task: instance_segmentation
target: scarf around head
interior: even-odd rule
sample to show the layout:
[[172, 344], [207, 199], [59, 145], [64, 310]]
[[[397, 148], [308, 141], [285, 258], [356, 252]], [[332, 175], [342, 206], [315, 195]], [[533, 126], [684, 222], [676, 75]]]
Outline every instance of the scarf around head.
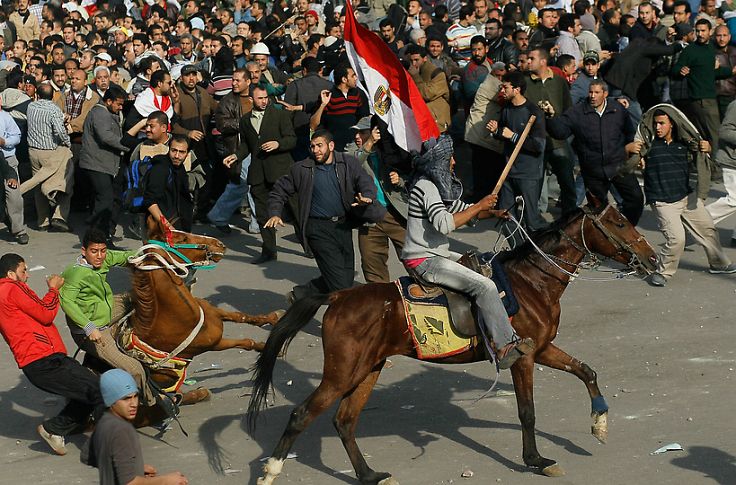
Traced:
[[443, 133], [438, 139], [432, 138], [422, 144], [423, 152], [415, 157], [413, 161], [414, 173], [411, 184], [412, 188], [419, 179], [424, 178], [430, 180], [437, 188], [443, 202], [448, 206], [460, 198], [463, 191], [461, 182], [450, 169], [450, 160], [453, 154], [453, 145], [451, 137]]

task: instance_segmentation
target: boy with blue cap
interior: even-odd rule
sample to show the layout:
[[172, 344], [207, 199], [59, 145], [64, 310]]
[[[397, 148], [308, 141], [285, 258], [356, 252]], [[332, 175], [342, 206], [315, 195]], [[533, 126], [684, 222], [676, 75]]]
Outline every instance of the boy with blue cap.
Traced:
[[139, 484], [185, 485], [189, 482], [180, 471], [158, 476], [154, 467], [144, 464], [139, 440], [132, 422], [137, 414], [139, 390], [135, 381], [128, 372], [117, 368], [105, 372], [100, 379], [100, 388], [105, 406], [109, 408], [98, 421], [90, 442], [89, 457], [87, 464], [99, 468], [100, 485]]

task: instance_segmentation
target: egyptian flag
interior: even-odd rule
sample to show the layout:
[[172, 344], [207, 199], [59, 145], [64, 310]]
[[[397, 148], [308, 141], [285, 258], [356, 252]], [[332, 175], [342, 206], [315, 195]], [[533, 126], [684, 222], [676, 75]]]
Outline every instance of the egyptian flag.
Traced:
[[379, 117], [387, 124], [389, 133], [394, 137], [396, 144], [404, 150], [420, 152], [422, 142], [434, 137], [439, 137], [439, 130], [435, 121], [413, 80], [396, 56], [379, 36], [361, 26], [356, 22], [350, 0], [347, 1], [344, 34], [345, 47], [351, 65], [358, 77], [367, 96], [371, 112]]

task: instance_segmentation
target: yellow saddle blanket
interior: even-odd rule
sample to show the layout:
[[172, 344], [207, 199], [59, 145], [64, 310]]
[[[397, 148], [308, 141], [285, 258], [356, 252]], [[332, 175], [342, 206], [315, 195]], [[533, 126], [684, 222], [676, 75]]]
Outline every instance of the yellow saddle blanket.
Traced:
[[399, 291], [402, 296], [409, 332], [411, 333], [418, 359], [423, 360], [433, 360], [448, 357], [469, 350], [474, 343], [474, 338], [470, 338], [459, 335], [453, 324], [448, 308], [443, 305], [435, 303], [412, 301], [405, 297], [400, 281], [396, 281]]
[[[137, 359], [146, 367], [150, 367], [157, 364], [167, 358], [169, 354], [154, 348], [139, 339], [132, 330], [121, 332], [119, 344], [127, 355]], [[163, 365], [157, 368], [176, 375], [176, 381], [170, 386], [163, 389], [165, 392], [174, 393], [178, 392], [186, 377], [186, 370], [191, 360], [178, 357], [169, 358]]]

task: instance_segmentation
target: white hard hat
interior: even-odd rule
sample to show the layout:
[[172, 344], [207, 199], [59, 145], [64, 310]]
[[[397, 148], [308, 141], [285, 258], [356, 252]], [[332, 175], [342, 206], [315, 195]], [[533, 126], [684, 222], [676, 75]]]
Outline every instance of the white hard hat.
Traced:
[[261, 42], [258, 42], [251, 48], [250, 53], [252, 55], [265, 55], [269, 56], [270, 52], [266, 44]]

